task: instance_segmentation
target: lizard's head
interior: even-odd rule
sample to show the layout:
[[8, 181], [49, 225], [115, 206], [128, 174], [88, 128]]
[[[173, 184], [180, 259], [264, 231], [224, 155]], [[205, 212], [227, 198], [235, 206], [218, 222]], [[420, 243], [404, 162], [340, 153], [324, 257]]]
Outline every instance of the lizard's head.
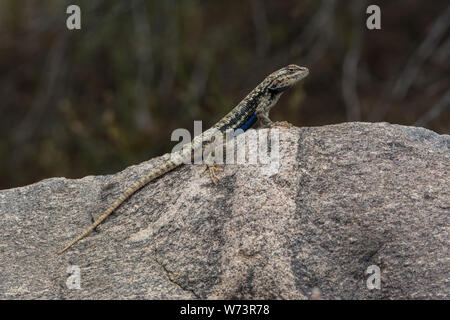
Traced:
[[299, 81], [306, 77], [309, 73], [308, 68], [304, 67], [297, 66], [297, 65], [292, 64], [278, 70], [273, 73], [268, 77], [269, 83], [267, 87], [269, 92], [273, 94], [277, 94], [282, 92], [291, 87]]

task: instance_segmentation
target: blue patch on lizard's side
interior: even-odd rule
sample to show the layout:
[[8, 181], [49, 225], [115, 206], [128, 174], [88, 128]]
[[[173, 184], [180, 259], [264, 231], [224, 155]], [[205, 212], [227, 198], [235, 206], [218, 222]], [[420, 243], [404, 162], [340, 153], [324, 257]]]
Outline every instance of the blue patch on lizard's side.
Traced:
[[[249, 128], [255, 123], [257, 119], [256, 114], [252, 114], [252, 116], [238, 129], [244, 130], [242, 131], [246, 131]], [[233, 134], [236, 135], [238, 134]]]

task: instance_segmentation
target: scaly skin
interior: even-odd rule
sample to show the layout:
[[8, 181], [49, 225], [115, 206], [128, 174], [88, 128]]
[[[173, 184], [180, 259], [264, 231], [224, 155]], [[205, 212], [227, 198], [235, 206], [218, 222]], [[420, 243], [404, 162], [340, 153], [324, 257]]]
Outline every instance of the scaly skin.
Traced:
[[[127, 199], [147, 184], [186, 162], [185, 160], [191, 158], [193, 152], [212, 143], [217, 132], [225, 133], [228, 130], [235, 130], [240, 129], [245, 130], [252, 126], [258, 119], [263, 126], [273, 126], [274, 124], [269, 117], [270, 110], [277, 102], [283, 92], [308, 75], [309, 72], [307, 68], [294, 65], [290, 65], [272, 73], [252, 91], [234, 108], [224, 117], [217, 123], [209, 129], [194, 138], [189, 147], [180, 152], [171, 155], [171, 159], [167, 161], [162, 165], [152, 170], [145, 176], [120, 195], [118, 199], [98, 217], [93, 224], [61, 250], [57, 254], [61, 254], [71, 247], [86, 236], [100, 224], [117, 208]], [[211, 178], [215, 184], [218, 180], [213, 170], [219, 170], [214, 166], [209, 166]], [[279, 124], [286, 127], [286, 121]]]

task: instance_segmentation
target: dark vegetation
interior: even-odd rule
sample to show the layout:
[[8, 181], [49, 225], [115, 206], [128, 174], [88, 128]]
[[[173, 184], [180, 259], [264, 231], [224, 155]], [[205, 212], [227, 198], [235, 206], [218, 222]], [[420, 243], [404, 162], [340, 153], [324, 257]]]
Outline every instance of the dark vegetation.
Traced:
[[[293, 90], [284, 95], [272, 113], [273, 120], [286, 120], [298, 126], [318, 126], [348, 121], [387, 122], [426, 127], [440, 133], [450, 133], [450, 63], [450, 6], [447, 0], [414, 0], [376, 1], [382, 11], [381, 30], [367, 30], [365, 9], [371, 3], [359, 0], [259, 1], [101, 1], [1, 0], [0, 8], [0, 189], [28, 184], [47, 177], [60, 176], [76, 178], [91, 174], [111, 173], [169, 151], [175, 143], [170, 141], [171, 130], [182, 127], [192, 130], [194, 120], [202, 120], [204, 129], [216, 122], [236, 104], [268, 74], [278, 68], [291, 63], [307, 66], [311, 75]], [[69, 4], [78, 4], [82, 11], [82, 30], [69, 32], [66, 27], [66, 9]]]

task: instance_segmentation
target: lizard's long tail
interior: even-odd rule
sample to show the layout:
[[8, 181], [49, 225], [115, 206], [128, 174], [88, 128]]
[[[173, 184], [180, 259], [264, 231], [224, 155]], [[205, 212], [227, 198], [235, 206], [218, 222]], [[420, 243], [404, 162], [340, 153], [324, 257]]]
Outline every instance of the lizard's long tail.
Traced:
[[140, 180], [135, 183], [124, 192], [119, 197], [109, 208], [105, 210], [95, 222], [74, 240], [61, 250], [57, 252], [58, 256], [64, 252], [86, 236], [100, 224], [118, 207], [127, 199], [138, 190], [146, 185], [153, 180], [161, 176], [179, 166], [183, 163], [179, 161], [175, 162], [169, 160], [165, 164], [161, 166], [156, 168]]

